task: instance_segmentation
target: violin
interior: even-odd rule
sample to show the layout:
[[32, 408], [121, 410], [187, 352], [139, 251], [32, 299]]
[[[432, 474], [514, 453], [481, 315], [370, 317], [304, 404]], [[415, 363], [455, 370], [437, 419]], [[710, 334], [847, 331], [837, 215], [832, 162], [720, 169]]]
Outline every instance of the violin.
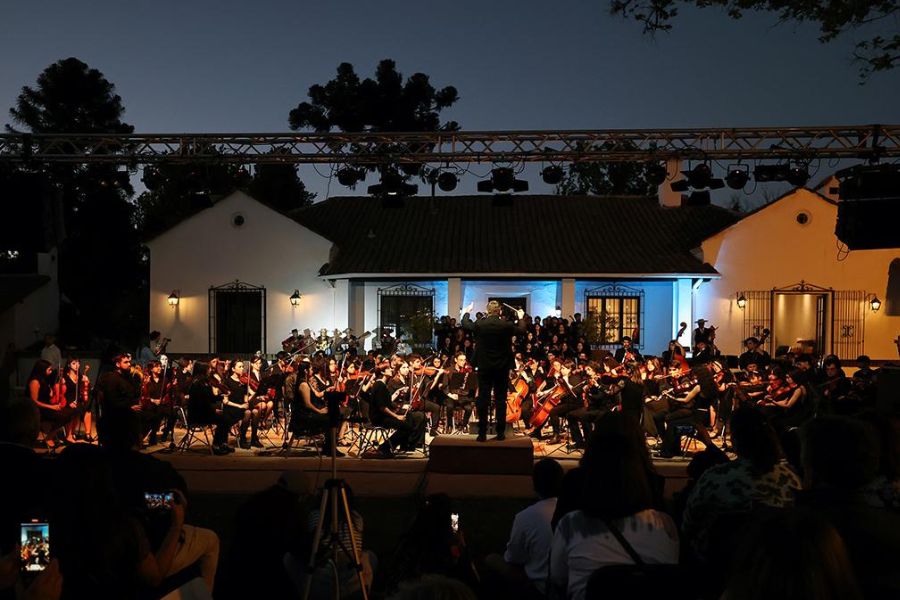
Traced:
[[80, 378], [79, 377], [80, 387], [76, 389], [76, 397], [82, 404], [86, 405], [89, 401], [90, 385], [87, 375], [90, 370], [90, 365], [85, 365]]
[[51, 393], [50, 404], [63, 406], [66, 401], [66, 389], [65, 377], [61, 366], [58, 371], [56, 380], [51, 389]]

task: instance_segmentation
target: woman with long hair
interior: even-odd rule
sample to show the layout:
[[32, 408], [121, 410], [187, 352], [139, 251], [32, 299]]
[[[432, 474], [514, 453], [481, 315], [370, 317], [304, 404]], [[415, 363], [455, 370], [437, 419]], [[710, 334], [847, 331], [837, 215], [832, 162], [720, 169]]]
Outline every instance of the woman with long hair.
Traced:
[[669, 516], [655, 509], [654, 485], [650, 475], [652, 469], [643, 434], [636, 421], [620, 413], [610, 413], [600, 420], [581, 462], [581, 497], [577, 504], [580, 508], [564, 515], [557, 524], [551, 552], [550, 583], [562, 597], [578, 600], [584, 598], [589, 578], [599, 567], [634, 563], [629, 552], [618, 539], [624, 539], [645, 564], [678, 564], [679, 540], [676, 526]]
[[[80, 420], [83, 421], [85, 441], [93, 443], [92, 430], [92, 416], [90, 402], [90, 383], [86, 375], [81, 372], [81, 364], [79, 358], [70, 358], [65, 362], [64, 374], [66, 405], [74, 408], [73, 419], [67, 424], [66, 439], [70, 442], [75, 442], [75, 434]], [[88, 397], [88, 401], [83, 400]]]
[[33, 367], [26, 384], [26, 393], [28, 397], [38, 408], [40, 414], [41, 430], [44, 435], [44, 441], [48, 448], [54, 448], [56, 442], [54, 438], [72, 419], [75, 413], [74, 409], [67, 404], [65, 396], [57, 397], [53, 391], [54, 385], [62, 382], [57, 382], [53, 366], [50, 362], [43, 359], [38, 359]]

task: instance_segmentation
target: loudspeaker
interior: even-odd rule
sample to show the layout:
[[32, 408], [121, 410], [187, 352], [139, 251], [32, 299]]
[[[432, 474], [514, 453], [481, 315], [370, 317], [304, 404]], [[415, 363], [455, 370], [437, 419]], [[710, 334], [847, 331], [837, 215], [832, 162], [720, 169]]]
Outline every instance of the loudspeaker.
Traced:
[[877, 384], [876, 409], [882, 413], [896, 413], [900, 412], [900, 366], [892, 365], [887, 365], [880, 368], [877, 373]]
[[436, 473], [481, 475], [499, 474], [508, 475], [531, 475], [534, 461], [534, 452], [531, 440], [525, 437], [512, 437], [500, 442], [493, 440], [478, 443], [474, 438], [466, 436], [439, 436], [432, 441], [429, 447], [428, 471]]

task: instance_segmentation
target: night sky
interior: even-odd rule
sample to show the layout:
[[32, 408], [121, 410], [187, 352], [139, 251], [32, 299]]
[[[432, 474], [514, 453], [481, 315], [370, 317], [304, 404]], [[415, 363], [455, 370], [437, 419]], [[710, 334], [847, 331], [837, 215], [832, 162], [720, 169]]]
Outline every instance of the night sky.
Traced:
[[[530, 2], [501, 0], [442, 3], [402, 1], [308, 2], [273, 0], [252, 3], [227, 0], [50, 2], [5, 2], [0, 50], [0, 101], [4, 123], [22, 85], [33, 85], [39, 72], [56, 60], [73, 55], [104, 73], [116, 86], [127, 110], [124, 118], [139, 132], [287, 132], [287, 112], [305, 98], [309, 85], [330, 80], [339, 62], [350, 61], [361, 76], [371, 76], [379, 59], [394, 58], [401, 73], [426, 72], [435, 86], [456, 85], [461, 100], [443, 115], [469, 130], [808, 125], [900, 122], [900, 71], [877, 74], [864, 86], [858, 86], [858, 68], [850, 59], [855, 32], [827, 45], [819, 44], [815, 26], [777, 25], [774, 15], [758, 14], [733, 22], [717, 10], [683, 10], [672, 33], [644, 36], [639, 24], [608, 15], [608, 1]], [[306, 181], [313, 191], [322, 191], [322, 182]]]

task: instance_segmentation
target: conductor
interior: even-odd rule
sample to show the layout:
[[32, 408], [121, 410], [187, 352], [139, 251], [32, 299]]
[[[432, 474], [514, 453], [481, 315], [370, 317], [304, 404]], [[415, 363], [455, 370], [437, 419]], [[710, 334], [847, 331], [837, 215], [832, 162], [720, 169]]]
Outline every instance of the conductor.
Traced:
[[514, 368], [514, 355], [512, 349], [512, 336], [525, 334], [527, 325], [524, 319], [525, 312], [521, 309], [516, 310], [517, 324], [501, 317], [501, 303], [491, 300], [487, 305], [487, 316], [475, 322], [463, 320], [463, 326], [473, 332], [476, 344], [474, 364], [478, 371], [478, 381], [479, 385], [476, 406], [478, 417], [478, 432], [477, 441], [486, 441], [489, 407], [492, 390], [494, 395], [495, 405], [496, 438], [499, 442], [505, 439], [506, 416], [506, 401], [510, 369]]

